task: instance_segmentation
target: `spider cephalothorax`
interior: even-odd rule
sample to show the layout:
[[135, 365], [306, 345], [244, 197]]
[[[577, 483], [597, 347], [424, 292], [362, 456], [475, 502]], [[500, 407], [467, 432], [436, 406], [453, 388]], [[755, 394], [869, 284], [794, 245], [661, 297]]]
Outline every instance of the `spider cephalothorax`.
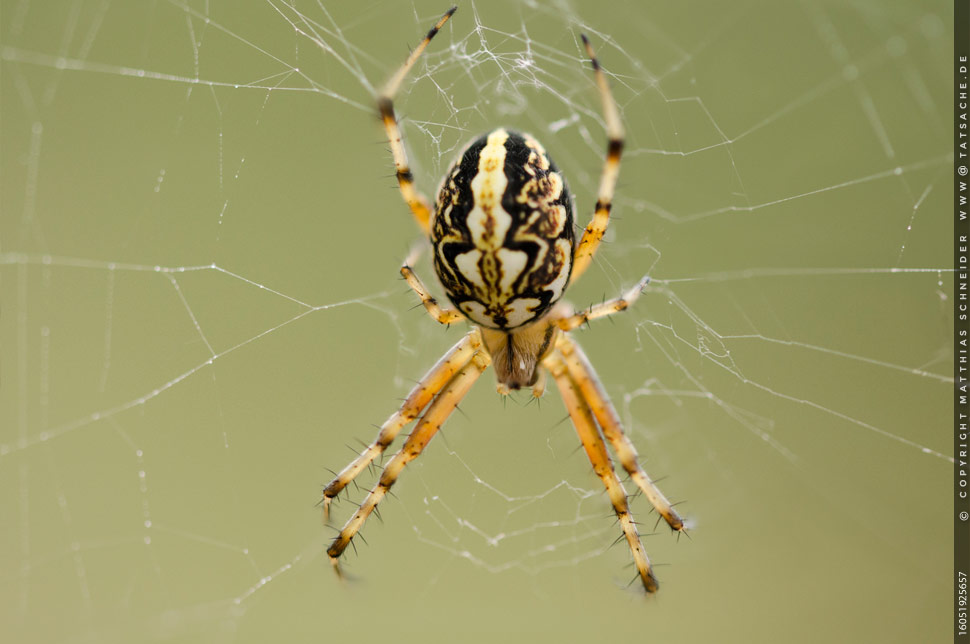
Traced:
[[626, 473], [673, 530], [685, 530], [681, 518], [639, 465], [635, 448], [624, 433], [620, 419], [584, 353], [568, 332], [583, 323], [627, 309], [648, 283], [645, 277], [621, 297], [575, 312], [559, 298], [588, 267], [607, 228], [623, 144], [623, 129], [607, 81], [585, 36], [580, 36], [592, 63], [603, 106], [609, 142], [592, 218], [578, 241], [574, 238], [572, 200], [563, 177], [534, 137], [499, 128], [470, 143], [443, 180], [434, 210], [415, 186], [393, 106], [393, 97], [407, 72], [456, 9], [452, 8], [437, 22], [378, 96], [378, 111], [387, 131], [401, 193], [422, 231], [430, 238], [435, 271], [455, 309], [441, 307], [410, 266], [427, 244], [417, 245], [400, 270], [430, 315], [441, 324], [472, 322], [472, 329], [441, 358], [411, 391], [400, 408], [383, 424], [376, 439], [325, 487], [322, 500], [326, 513], [333, 499], [388, 448], [403, 427], [418, 419], [400, 451], [384, 466], [380, 479], [326, 550], [336, 570], [339, 558], [409, 462], [418, 456], [486, 368], [494, 365], [500, 393], [529, 386], [536, 397], [543, 395], [545, 372], [552, 375], [596, 475], [601, 478], [634, 559], [639, 580], [649, 593], [659, 587], [629, 509], [628, 498], [605, 445], [609, 443]]

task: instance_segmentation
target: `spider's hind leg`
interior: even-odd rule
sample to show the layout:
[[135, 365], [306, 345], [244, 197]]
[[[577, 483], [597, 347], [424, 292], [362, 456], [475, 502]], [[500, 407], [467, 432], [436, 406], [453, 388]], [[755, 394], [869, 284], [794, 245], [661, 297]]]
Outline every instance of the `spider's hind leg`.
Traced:
[[582, 35], [582, 39], [588, 55], [591, 61], [601, 98], [608, 141], [606, 158], [603, 167], [593, 216], [575, 248], [570, 283], [574, 282], [588, 268], [605, 233], [608, 226], [615, 188], [620, 166], [620, 160], [624, 143], [624, 131], [617, 107], [605, 75], [586, 36]]
[[455, 11], [458, 7], [453, 7], [441, 17], [390, 80], [377, 99], [379, 114], [388, 136], [401, 194], [424, 233], [428, 234], [431, 209], [427, 199], [415, 186], [400, 128], [397, 120], [393, 103], [393, 99], [402, 81], [432, 39]]

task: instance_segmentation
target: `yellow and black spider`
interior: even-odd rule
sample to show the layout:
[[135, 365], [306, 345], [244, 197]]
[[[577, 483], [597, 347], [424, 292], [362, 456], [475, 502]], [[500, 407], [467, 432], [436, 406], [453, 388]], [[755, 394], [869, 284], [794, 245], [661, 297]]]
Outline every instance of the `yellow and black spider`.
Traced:
[[608, 143], [594, 214], [577, 243], [574, 239], [572, 201], [563, 177], [534, 137], [499, 128], [475, 140], [464, 151], [443, 180], [434, 210], [414, 185], [392, 100], [402, 81], [437, 32], [457, 9], [453, 7], [438, 21], [389, 82], [378, 98], [378, 110], [389, 138], [400, 191], [423, 233], [430, 237], [435, 272], [455, 308], [442, 308], [411, 268], [420, 247], [405, 261], [400, 271], [432, 317], [442, 324], [471, 321], [472, 329], [437, 362], [408, 395], [403, 405], [383, 424], [376, 439], [332, 480], [323, 491], [323, 510], [328, 514], [331, 501], [363, 470], [385, 451], [405, 425], [421, 417], [401, 448], [384, 467], [377, 484], [334, 539], [327, 552], [338, 573], [338, 559], [408, 463], [418, 456], [488, 365], [494, 365], [500, 394], [530, 386], [535, 397], [543, 395], [545, 369], [553, 376], [592, 466], [605, 486], [633, 556], [641, 582], [648, 592], [656, 592], [658, 585], [606, 447], [608, 441], [626, 472], [672, 529], [683, 532], [685, 524], [638, 463], [637, 454], [586, 355], [567, 332], [588, 321], [622, 311], [636, 300], [649, 279], [645, 278], [623, 296], [575, 313], [560, 297], [588, 267], [607, 228], [623, 144], [623, 128], [605, 76], [586, 37], [582, 36], [602, 99]]

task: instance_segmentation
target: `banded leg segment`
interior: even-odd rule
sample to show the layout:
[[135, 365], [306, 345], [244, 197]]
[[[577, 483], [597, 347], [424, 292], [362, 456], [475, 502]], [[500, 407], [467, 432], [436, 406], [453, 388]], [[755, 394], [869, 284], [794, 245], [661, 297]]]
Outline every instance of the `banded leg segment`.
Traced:
[[420, 297], [423, 305], [430, 316], [438, 322], [446, 325], [462, 321], [466, 319], [464, 315], [456, 309], [452, 308], [443, 308], [438, 305], [437, 300], [431, 294], [420, 279], [409, 265], [406, 262], [401, 268], [401, 273], [407, 282], [410, 288]]
[[581, 35], [587, 53], [590, 58], [601, 97], [608, 140], [607, 153], [602, 171], [594, 213], [574, 251], [573, 264], [570, 283], [574, 283], [589, 266], [608, 226], [611, 207], [620, 165], [620, 160], [624, 143], [624, 132], [617, 107], [604, 74], [589, 42], [585, 35]]
[[557, 349], [561, 354], [570, 378], [578, 387], [583, 397], [590, 407], [606, 438], [613, 448], [623, 468], [655, 509], [673, 530], [680, 531], [685, 529], [684, 522], [661, 491], [656, 487], [640, 465], [635, 447], [624, 432], [618, 415], [602, 386], [591, 364], [580, 346], [565, 334], [561, 334], [557, 344]]
[[349, 464], [324, 488], [322, 500], [325, 516], [329, 515], [330, 504], [335, 497], [369, 465], [384, 452], [393, 441], [403, 427], [415, 419], [439, 391], [443, 389], [461, 369], [465, 367], [482, 346], [481, 340], [478, 330], [474, 329], [453, 346], [425, 375], [413, 388], [400, 408], [385, 421], [374, 441]]
[[453, 7], [443, 15], [409, 56], [402, 67], [392, 76], [378, 98], [378, 109], [389, 140], [401, 194], [414, 216], [423, 233], [428, 234], [431, 209], [428, 200], [415, 186], [400, 128], [397, 121], [393, 103], [393, 98], [405, 77], [433, 38], [458, 7]]
[[635, 286], [618, 298], [612, 299], [556, 321], [556, 325], [563, 331], [569, 331], [597, 318], [609, 316], [623, 311], [634, 304], [639, 297], [650, 280], [649, 276], [644, 276]]
[[559, 351], [555, 351], [543, 361], [555, 380], [581, 442], [595, 472], [605, 486], [631, 552], [642, 584], [647, 592], [652, 593], [657, 591], [659, 587], [630, 511], [625, 490], [617, 477], [601, 434], [595, 423], [592, 413], [581, 392], [571, 378], [564, 360]]
[[481, 374], [489, 365], [490, 359], [485, 352], [479, 352], [474, 354], [470, 361], [453, 377], [430, 405], [402, 447], [386, 465], [382, 472], [377, 486], [373, 488], [355, 513], [348, 521], [334, 540], [327, 551], [333, 565], [337, 568], [337, 559], [344, 551], [358, 532], [367, 518], [393, 486], [404, 467], [421, 453], [445, 421]]

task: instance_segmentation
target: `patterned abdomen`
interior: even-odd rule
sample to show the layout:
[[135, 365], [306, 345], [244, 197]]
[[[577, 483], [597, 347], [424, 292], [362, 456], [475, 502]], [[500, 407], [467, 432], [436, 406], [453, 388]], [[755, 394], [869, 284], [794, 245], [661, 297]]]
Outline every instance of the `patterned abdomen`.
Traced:
[[438, 195], [431, 228], [435, 270], [451, 301], [473, 322], [488, 328], [508, 330], [533, 322], [547, 312], [562, 295], [570, 277], [574, 239], [572, 200], [561, 174], [535, 138], [498, 128], [473, 142], [447, 174]]

